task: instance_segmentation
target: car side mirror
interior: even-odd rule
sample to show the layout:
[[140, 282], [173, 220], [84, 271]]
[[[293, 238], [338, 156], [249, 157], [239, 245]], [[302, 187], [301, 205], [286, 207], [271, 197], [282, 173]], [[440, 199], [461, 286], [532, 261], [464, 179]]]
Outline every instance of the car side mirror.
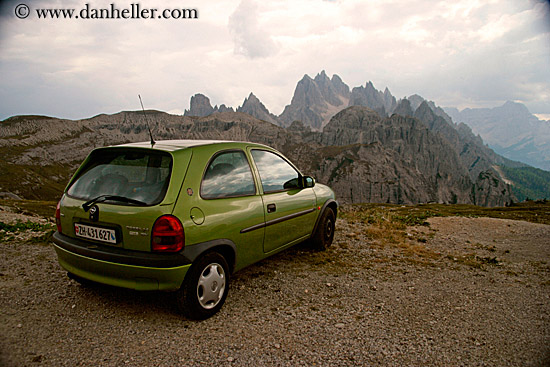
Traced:
[[309, 176], [303, 176], [303, 188], [311, 188], [315, 186], [315, 180], [313, 177]]

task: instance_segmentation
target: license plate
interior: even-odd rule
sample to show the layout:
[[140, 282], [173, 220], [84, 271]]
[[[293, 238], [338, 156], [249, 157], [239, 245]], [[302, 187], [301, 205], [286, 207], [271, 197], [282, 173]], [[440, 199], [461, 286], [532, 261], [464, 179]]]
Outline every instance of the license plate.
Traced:
[[102, 228], [75, 223], [75, 232], [76, 236], [80, 237], [99, 241], [113, 244], [117, 244], [115, 230]]

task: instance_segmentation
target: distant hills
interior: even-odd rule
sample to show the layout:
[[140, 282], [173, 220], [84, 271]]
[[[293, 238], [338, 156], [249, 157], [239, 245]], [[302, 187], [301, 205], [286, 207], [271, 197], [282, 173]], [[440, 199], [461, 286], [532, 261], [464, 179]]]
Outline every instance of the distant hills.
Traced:
[[496, 152], [508, 158], [526, 163], [534, 167], [550, 171], [550, 121], [542, 121], [530, 113], [524, 104], [508, 101], [503, 106], [492, 108], [480, 108], [459, 110], [455, 108], [444, 108], [455, 122], [463, 122], [469, 125], [475, 133], [480, 135], [489, 145]]
[[[371, 82], [351, 89], [336, 75], [329, 78], [324, 71], [312, 78], [306, 75], [298, 82], [291, 102], [279, 116], [272, 114], [252, 92], [237, 109], [224, 105], [212, 106], [207, 95], [197, 94], [191, 97], [190, 107], [181, 117], [158, 111], [147, 111], [155, 139], [218, 139], [252, 141], [276, 147], [297, 164], [302, 171], [333, 187], [340, 201], [350, 203], [369, 202], [411, 204], [432, 202], [476, 204], [486, 206], [501, 206], [517, 201], [501, 167], [516, 169], [526, 166], [495, 154], [465, 123], [456, 124], [443, 109], [417, 95], [398, 100], [386, 88], [383, 92], [376, 90]], [[149, 139], [142, 111], [125, 111], [112, 115], [103, 114], [87, 119], [73, 121], [40, 116], [17, 116], [4, 120], [0, 126], [0, 153], [5, 159], [0, 162], [0, 196], [57, 199], [69, 177], [86, 155], [95, 147]]]

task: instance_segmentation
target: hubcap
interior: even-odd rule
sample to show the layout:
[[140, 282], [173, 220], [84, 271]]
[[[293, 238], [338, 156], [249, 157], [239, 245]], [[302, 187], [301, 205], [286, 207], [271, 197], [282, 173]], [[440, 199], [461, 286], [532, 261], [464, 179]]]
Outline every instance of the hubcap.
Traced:
[[216, 262], [205, 267], [199, 278], [197, 288], [197, 295], [199, 302], [203, 308], [208, 309], [214, 308], [219, 303], [223, 296], [225, 291], [225, 273], [223, 267]]

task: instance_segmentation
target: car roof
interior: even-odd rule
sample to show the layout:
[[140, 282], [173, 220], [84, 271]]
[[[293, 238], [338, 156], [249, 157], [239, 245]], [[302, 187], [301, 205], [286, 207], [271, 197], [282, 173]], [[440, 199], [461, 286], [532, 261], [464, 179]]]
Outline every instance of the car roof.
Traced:
[[255, 143], [238, 141], [214, 140], [164, 140], [155, 142], [152, 146], [151, 141], [130, 143], [118, 145], [114, 147], [126, 147], [145, 148], [162, 150], [167, 151], [175, 151], [192, 147], [208, 145], [221, 144], [249, 144], [257, 146], [264, 146], [264, 145]]

